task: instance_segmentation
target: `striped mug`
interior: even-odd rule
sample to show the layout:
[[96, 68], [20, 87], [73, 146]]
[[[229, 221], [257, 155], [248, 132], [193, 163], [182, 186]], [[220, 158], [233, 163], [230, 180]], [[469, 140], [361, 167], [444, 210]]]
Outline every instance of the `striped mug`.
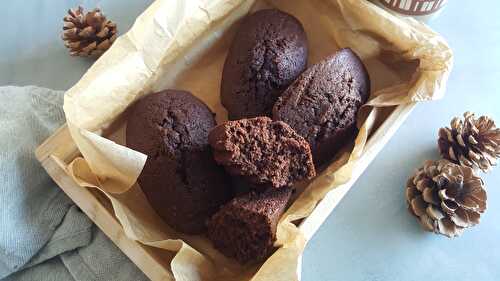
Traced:
[[381, 5], [387, 9], [391, 10], [400, 14], [410, 16], [416, 17], [417, 19], [421, 19], [425, 20], [437, 14], [444, 7], [448, 0], [377, 0]]

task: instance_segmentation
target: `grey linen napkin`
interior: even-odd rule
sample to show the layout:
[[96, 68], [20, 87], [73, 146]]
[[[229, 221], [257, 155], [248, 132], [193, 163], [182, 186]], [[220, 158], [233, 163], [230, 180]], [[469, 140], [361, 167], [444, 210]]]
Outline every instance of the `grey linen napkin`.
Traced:
[[142, 273], [73, 203], [49, 177], [34, 157], [34, 149], [55, 130], [64, 123], [64, 115], [62, 110], [63, 92], [31, 86], [26, 87], [0, 86], [0, 280], [73, 281], [134, 281], [149, 280]]

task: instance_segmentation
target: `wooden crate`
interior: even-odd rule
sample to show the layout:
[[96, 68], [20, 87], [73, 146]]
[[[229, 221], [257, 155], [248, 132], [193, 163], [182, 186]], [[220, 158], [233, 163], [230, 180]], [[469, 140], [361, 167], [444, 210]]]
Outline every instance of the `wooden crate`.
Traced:
[[[78, 150], [71, 137], [66, 125], [60, 128], [37, 148], [36, 157], [51, 177], [61, 188], [129, 258], [153, 281], [174, 280], [169, 263], [173, 254], [167, 251], [143, 245], [136, 241], [127, 238], [122, 227], [113, 212], [110, 201], [99, 191], [80, 187], [68, 174], [65, 168], [74, 158], [80, 155]], [[330, 191], [323, 200], [319, 203], [311, 214], [301, 222], [300, 227], [304, 233], [307, 240], [309, 240], [355, 182], [404, 121], [415, 106], [415, 104], [406, 104], [397, 106], [393, 110], [370, 138], [366, 146], [365, 151], [359, 161], [350, 181]]]

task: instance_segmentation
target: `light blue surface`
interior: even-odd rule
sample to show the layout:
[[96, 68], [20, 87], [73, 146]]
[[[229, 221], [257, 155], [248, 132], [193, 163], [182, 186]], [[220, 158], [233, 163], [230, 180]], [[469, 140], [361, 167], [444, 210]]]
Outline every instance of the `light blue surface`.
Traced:
[[[488, 190], [488, 209], [482, 218], [481, 224], [465, 232], [463, 236], [452, 240], [424, 232], [406, 210], [403, 191], [407, 176], [427, 158], [437, 158], [436, 137], [438, 128], [448, 124], [451, 118], [468, 110], [490, 115], [500, 122], [500, 92], [499, 88], [500, 68], [500, 2], [496, 0], [477, 1], [451, 1], [440, 16], [429, 24], [447, 39], [455, 54], [455, 66], [449, 81], [447, 95], [443, 100], [419, 105], [322, 226], [306, 248], [303, 264], [303, 281], [342, 280], [380, 281], [385, 280], [457, 280], [500, 280], [500, 170], [500, 166], [484, 177]], [[73, 85], [90, 65], [91, 61], [69, 57], [59, 38], [62, 18], [66, 9], [82, 1], [44, 0], [12, 1], [2, 3], [0, 17], [4, 25], [0, 32], [2, 40], [0, 44], [0, 85], [10, 84], [25, 85], [33, 84], [56, 89], [66, 89]], [[128, 29], [134, 19], [151, 1], [109, 1], [83, 1], [84, 6], [101, 6], [108, 16], [117, 22], [121, 31]]]

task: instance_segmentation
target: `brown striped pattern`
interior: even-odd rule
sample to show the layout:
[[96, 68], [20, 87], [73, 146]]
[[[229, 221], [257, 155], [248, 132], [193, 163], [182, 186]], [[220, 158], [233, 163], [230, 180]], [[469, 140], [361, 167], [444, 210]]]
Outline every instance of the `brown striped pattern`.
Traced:
[[386, 7], [402, 14], [416, 16], [428, 15], [433, 13], [437, 11], [444, 6], [447, 0], [380, 0], [381, 3]]

